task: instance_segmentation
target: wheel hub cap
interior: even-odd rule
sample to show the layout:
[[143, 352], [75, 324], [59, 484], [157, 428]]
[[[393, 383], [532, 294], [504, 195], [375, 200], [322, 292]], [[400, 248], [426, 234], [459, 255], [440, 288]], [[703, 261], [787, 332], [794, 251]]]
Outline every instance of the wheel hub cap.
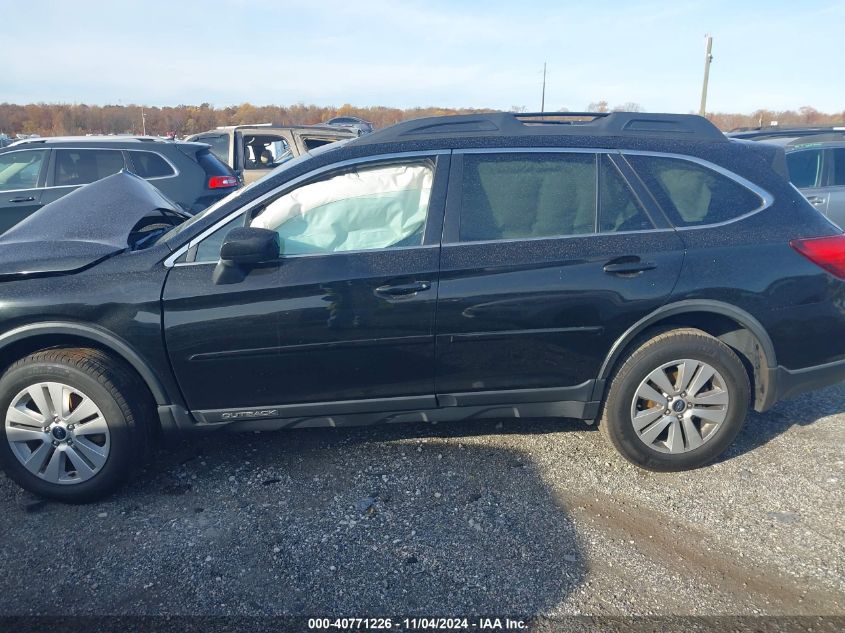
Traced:
[[110, 452], [110, 432], [104, 416], [92, 399], [74, 387], [58, 382], [40, 382], [32, 385], [21, 391], [13, 398], [5, 416], [5, 434], [13, 454], [28, 471], [41, 479], [54, 484], [76, 484], [87, 480], [96, 475], [105, 465]]
[[705, 362], [692, 359], [681, 359], [664, 364], [653, 371], [641, 382], [635, 393], [631, 408], [631, 421], [638, 438], [651, 449], [664, 453], [676, 454], [694, 450], [713, 438], [727, 416], [730, 400], [726, 381], [714, 367]]
[[58, 441], [64, 441], [67, 437], [67, 433], [66, 429], [61, 426], [54, 426], [52, 429], [52, 434], [54, 438]]

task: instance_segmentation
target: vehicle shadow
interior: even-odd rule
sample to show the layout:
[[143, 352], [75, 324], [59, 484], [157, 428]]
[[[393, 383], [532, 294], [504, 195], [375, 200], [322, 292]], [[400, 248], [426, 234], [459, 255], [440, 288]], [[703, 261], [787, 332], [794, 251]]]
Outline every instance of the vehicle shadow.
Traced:
[[[0, 494], [20, 499], [0, 514], [5, 552], [28, 552], [26, 557], [0, 555], [6, 574], [0, 584], [0, 609], [5, 613], [147, 614], [278, 615], [459, 615], [501, 613], [528, 616], [550, 612], [583, 582], [588, 568], [572, 518], [529, 460], [519, 451], [461, 439], [492, 433], [558, 432], [583, 426], [574, 422], [522, 420], [496, 427], [496, 422], [339, 429], [306, 429], [258, 434], [215, 434], [197, 437], [162, 452], [127, 488], [103, 503], [88, 506], [40, 505], [36, 511], [25, 512], [34, 499], [0, 480]], [[64, 581], [51, 570], [49, 548], [33, 547], [48, 540], [54, 525], [74, 525], [63, 564], [83, 571]], [[49, 585], [57, 591], [34, 593], [23, 588]]]
[[845, 412], [845, 385], [839, 384], [820, 391], [805, 394], [779, 403], [769, 411], [762, 413], [751, 411], [743, 427], [734, 443], [718, 461], [724, 461], [761, 447], [788, 431], [792, 426], [808, 426], [823, 418]]

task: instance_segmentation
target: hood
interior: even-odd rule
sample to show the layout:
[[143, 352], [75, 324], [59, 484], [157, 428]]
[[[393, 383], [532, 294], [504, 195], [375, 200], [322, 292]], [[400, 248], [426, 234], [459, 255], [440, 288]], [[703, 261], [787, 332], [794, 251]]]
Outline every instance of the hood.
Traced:
[[66, 273], [85, 267], [127, 248], [130, 233], [141, 219], [156, 212], [183, 214], [178, 206], [146, 181], [128, 172], [121, 172], [80, 188], [40, 209], [0, 236], [0, 276], [20, 274]]

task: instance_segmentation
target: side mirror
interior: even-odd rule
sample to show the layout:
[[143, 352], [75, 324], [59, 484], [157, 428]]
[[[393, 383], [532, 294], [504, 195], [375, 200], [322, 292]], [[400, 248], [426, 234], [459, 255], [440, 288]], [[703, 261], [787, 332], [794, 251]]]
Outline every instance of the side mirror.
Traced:
[[228, 232], [224, 239], [220, 254], [220, 260], [214, 270], [213, 281], [216, 285], [239, 283], [245, 278], [245, 270], [252, 266], [277, 260], [281, 254], [281, 248], [278, 233], [267, 229], [251, 227], [237, 227]]
[[281, 251], [279, 236], [276, 231], [261, 228], [249, 227], [238, 227], [231, 230], [224, 239], [220, 253], [220, 259], [225, 262], [237, 265], [250, 265], [273, 261], [279, 258]]

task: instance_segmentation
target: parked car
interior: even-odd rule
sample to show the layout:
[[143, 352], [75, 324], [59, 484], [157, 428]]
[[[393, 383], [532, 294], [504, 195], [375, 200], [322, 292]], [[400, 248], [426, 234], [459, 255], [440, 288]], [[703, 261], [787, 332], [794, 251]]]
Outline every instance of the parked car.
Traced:
[[365, 134], [370, 133], [374, 131], [374, 127], [372, 123], [358, 117], [350, 116], [341, 116], [332, 118], [325, 122], [325, 125], [338, 126], [354, 130], [359, 136]]
[[745, 140], [767, 140], [788, 137], [807, 137], [845, 131], [845, 126], [805, 126], [801, 127], [785, 126], [772, 126], [768, 127], [744, 128], [733, 130], [727, 134], [731, 138]]
[[72, 137], [33, 138], [15, 142], [0, 151], [0, 233], [7, 230], [43, 206], [83, 186], [125, 169], [145, 178], [189, 213], [195, 213], [226, 196], [240, 185], [232, 171], [209, 152], [208, 146], [195, 143], [174, 143], [148, 137], [86, 136]]
[[357, 136], [354, 131], [330, 126], [292, 126], [282, 127], [261, 124], [249, 126], [227, 126], [192, 136], [186, 140], [210, 144], [212, 152], [235, 171], [242, 182], [249, 184], [265, 176], [281, 164], [316, 148], [327, 144]]
[[784, 137], [761, 141], [783, 146], [786, 152], [786, 159], [791, 182], [803, 193], [810, 203], [840, 227], [845, 227], [845, 131], [805, 137]]
[[179, 434], [222, 428], [238, 431], [388, 422], [555, 416], [595, 422], [624, 457], [645, 469], [671, 471], [700, 467], [720, 455], [736, 437], [750, 407], [763, 412], [780, 400], [845, 378], [845, 237], [787, 182], [781, 147], [729, 140], [703, 117], [616, 112], [566, 126], [506, 112], [409, 121], [344, 143], [328, 145], [285, 162], [276, 172], [184, 222], [152, 186], [127, 173], [112, 176], [49, 205], [1, 237], [0, 408], [3, 414], [0, 460], [9, 477], [38, 495], [68, 501], [92, 500], [118, 488], [156, 433]]

